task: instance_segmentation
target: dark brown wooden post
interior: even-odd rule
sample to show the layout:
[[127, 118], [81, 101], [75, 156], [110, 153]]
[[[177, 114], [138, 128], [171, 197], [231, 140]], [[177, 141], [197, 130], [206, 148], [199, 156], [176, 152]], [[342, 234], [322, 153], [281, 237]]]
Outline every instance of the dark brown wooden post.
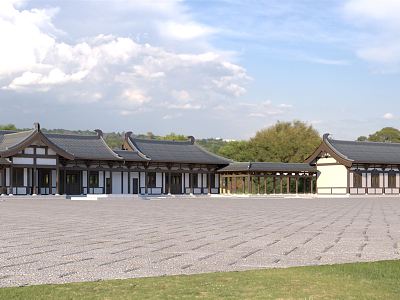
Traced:
[[257, 193], [260, 194], [260, 178], [258, 175], [257, 180], [257, 186], [258, 184], [257, 189]]
[[60, 193], [60, 177], [59, 160], [57, 156], [56, 175], [56, 195], [59, 195]]
[[286, 193], [289, 194], [290, 194], [290, 178], [289, 173], [286, 181], [287, 181]]
[[313, 194], [313, 177], [311, 177], [310, 180], [311, 184], [310, 182], [311, 185], [310, 190], [311, 194]]
[[147, 167], [145, 170], [145, 195], [149, 194], [148, 193], [148, 176]]
[[208, 173], [207, 176], [207, 182], [208, 190], [208, 194], [211, 194], [211, 173]]
[[170, 196], [171, 192], [171, 171], [169, 171], [168, 176], [168, 193]]
[[[131, 175], [130, 166], [128, 166], [128, 194], [131, 194]], [[163, 177], [163, 174], [162, 175]], [[162, 181], [163, 183], [163, 180]]]
[[2, 189], [0, 193], [1, 194], [6, 194], [6, 168], [3, 168], [2, 171]]
[[280, 194], [283, 194], [283, 179], [281, 173], [279, 178], [280, 180]]
[[273, 179], [273, 194], [276, 194], [276, 177], [274, 174]]

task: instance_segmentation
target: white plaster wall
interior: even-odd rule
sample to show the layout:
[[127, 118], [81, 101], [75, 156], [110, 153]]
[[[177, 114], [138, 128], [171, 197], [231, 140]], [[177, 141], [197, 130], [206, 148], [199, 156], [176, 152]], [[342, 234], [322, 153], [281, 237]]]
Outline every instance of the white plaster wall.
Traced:
[[128, 172], [123, 172], [123, 192], [124, 194], [128, 194], [128, 183], [129, 185], [128, 178]]
[[8, 168], [6, 168], [6, 185], [9, 186], [10, 184], [10, 169]]
[[145, 188], [145, 174], [144, 172], [140, 172], [140, 186], [143, 188]]
[[26, 186], [27, 186], [28, 179], [27, 174], [27, 168], [24, 168], [23, 171], [23, 185]]
[[56, 170], [52, 170], [51, 172], [52, 180], [52, 187], [56, 187], [56, 182], [57, 178], [56, 177], [56, 172], [57, 174]]
[[386, 173], [382, 175], [384, 175], [384, 182], [383, 180], [384, 184], [383, 186], [386, 188], [388, 187], [388, 182], [389, 174]]
[[207, 178], [207, 174], [203, 174], [203, 187], [208, 187]]
[[36, 162], [37, 162], [38, 165], [56, 165], [56, 159], [46, 158], [37, 158]]
[[36, 154], [44, 155], [45, 153], [45, 148], [36, 148]]
[[351, 171], [350, 174], [350, 187], [354, 187], [354, 175]]
[[400, 174], [396, 174], [396, 187], [400, 187]]
[[13, 157], [13, 164], [24, 164], [29, 165], [33, 164], [33, 158], [19, 157]]
[[24, 149], [25, 154], [34, 154], [34, 149], [29, 147], [28, 147]]
[[83, 187], [87, 187], [87, 171], [82, 171], [82, 185]]
[[121, 180], [122, 180], [121, 176], [121, 172], [117, 171], [119, 172], [112, 172], [112, 193], [115, 194], [121, 194]]
[[185, 187], [188, 188], [190, 187], [190, 174], [188, 173], [186, 173], [184, 174], [185, 178]]
[[379, 173], [379, 185], [380, 187], [384, 187], [384, 179], [383, 181], [384, 177], [382, 172], [380, 175]]
[[99, 187], [102, 188], [104, 187], [104, 175], [105, 171], [99, 171]]
[[367, 186], [367, 174], [366, 173], [362, 173], [362, 186], [365, 187]]
[[219, 189], [219, 174], [216, 174], [215, 177], [215, 188], [218, 189]]
[[[347, 181], [347, 177], [348, 171], [346, 167], [342, 165], [334, 165], [333, 163], [338, 163], [333, 158], [329, 157], [330, 158], [322, 158], [318, 160], [317, 164], [317, 168], [319, 176], [318, 175], [317, 183], [318, 193], [323, 194], [330, 194], [332, 189], [332, 193], [346, 193]], [[329, 163], [333, 165], [318, 165], [322, 163], [324, 164]]]
[[162, 174], [161, 172], [157, 172], [156, 175], [156, 187], [161, 187], [162, 185]]

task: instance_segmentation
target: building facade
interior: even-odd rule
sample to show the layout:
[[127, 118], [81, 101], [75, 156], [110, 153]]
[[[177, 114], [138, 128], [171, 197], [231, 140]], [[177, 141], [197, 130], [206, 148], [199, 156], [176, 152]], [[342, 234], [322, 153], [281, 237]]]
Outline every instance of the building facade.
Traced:
[[324, 134], [322, 143], [305, 162], [317, 168], [317, 193], [321, 195], [327, 194], [350, 195], [361, 195], [370, 194], [374, 195], [391, 194], [399, 194], [400, 190], [400, 143], [394, 143], [364, 142], [335, 140], [329, 137], [329, 134]]
[[0, 193], [11, 195], [41, 195], [60, 194], [73, 195], [96, 194], [141, 194], [145, 195], [176, 194], [206, 194], [219, 193], [219, 186], [220, 180], [216, 170], [229, 164], [229, 160], [218, 156], [209, 152], [197, 145], [194, 138], [190, 137], [188, 141], [164, 141], [135, 139], [130, 132], [125, 137], [123, 150], [112, 150], [106, 144], [101, 130], [96, 130], [94, 135], [47, 134], [42, 132], [37, 122], [34, 129], [20, 132], [6, 131], [0, 131]]
[[48, 134], [43, 132], [37, 122], [32, 130], [15, 132], [11, 131], [0, 131], [0, 195], [55, 195], [122, 194], [157, 195], [170, 194], [283, 194], [356, 195], [375, 194], [400, 194], [400, 143], [355, 142], [335, 140], [325, 134], [320, 145], [304, 163], [234, 162], [209, 152], [197, 144], [193, 136], [184, 141], [174, 141], [138, 139], [130, 132], [126, 133], [121, 150], [111, 150], [104, 141], [102, 131], [97, 129], [93, 135]]

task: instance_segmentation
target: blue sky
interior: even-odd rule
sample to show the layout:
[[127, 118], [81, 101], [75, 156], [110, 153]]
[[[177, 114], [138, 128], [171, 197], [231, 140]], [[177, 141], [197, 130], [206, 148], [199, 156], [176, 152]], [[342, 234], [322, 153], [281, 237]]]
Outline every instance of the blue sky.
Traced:
[[105, 1], [31, 1], [5, 0], [0, 2], [0, 123], [15, 123], [19, 126], [30, 127], [37, 120], [46, 128], [129, 130], [139, 133], [151, 131], [157, 134], [174, 132], [201, 137], [221, 137], [231, 139], [250, 138], [258, 130], [279, 121], [301, 120], [313, 125], [320, 133], [329, 132], [336, 138], [353, 139], [360, 135], [366, 135], [386, 126], [398, 127], [400, 104], [400, 0], [348, 0], [316, 1], [307, 0], [225, 1], [144, 1], [125, 0]]

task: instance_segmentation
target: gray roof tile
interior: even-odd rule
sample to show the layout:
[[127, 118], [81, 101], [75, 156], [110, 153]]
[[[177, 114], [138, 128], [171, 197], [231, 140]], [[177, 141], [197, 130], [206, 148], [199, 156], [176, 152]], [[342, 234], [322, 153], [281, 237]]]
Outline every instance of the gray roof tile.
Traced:
[[347, 141], [328, 139], [329, 144], [339, 153], [343, 156], [356, 163], [366, 163], [389, 164], [400, 164], [400, 143], [392, 143], [370, 142]]
[[207, 151], [200, 146], [190, 141], [177, 141], [155, 140], [138, 139], [130, 137], [130, 141], [136, 149], [151, 159], [151, 161], [162, 162], [189, 163], [208, 164], [225, 165], [230, 163], [231, 161]]
[[315, 172], [316, 168], [306, 163], [288, 163], [266, 162], [234, 162], [229, 165], [219, 170], [219, 172], [245, 172], [249, 171], [270, 172]]
[[12, 132], [2, 131], [0, 135], [0, 151], [3, 151], [7, 150], [16, 146], [22, 142], [34, 133], [34, 129], [30, 131]]
[[121, 150], [114, 150], [115, 154], [116, 153], [125, 160], [128, 161], [140, 161], [138, 162], [145, 161], [150, 161], [150, 159], [147, 159], [140, 155], [137, 151]]
[[104, 141], [104, 140], [96, 135], [79, 135], [57, 134], [44, 134], [48, 139], [56, 145], [67, 152], [75, 156], [75, 158], [80, 159], [105, 160], [120, 160], [117, 154], [112, 151]]

